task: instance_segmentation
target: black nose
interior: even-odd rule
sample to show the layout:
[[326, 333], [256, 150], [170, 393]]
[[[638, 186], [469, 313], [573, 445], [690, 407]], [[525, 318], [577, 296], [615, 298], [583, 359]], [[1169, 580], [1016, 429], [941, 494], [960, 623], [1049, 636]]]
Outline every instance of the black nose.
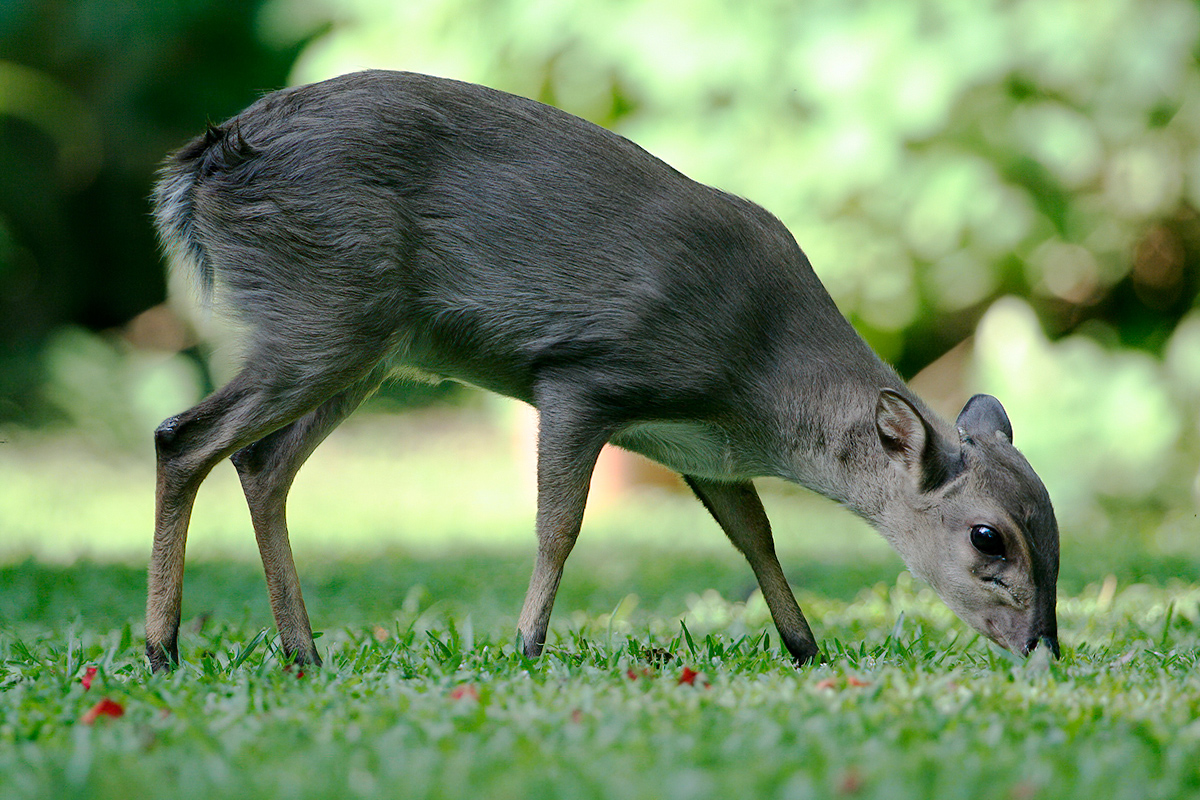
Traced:
[[1060, 648], [1057, 637], [1043, 636], [1039, 637], [1032, 637], [1027, 641], [1024, 649], [1026, 655], [1030, 655], [1039, 644], [1049, 649], [1055, 659], [1061, 658]]

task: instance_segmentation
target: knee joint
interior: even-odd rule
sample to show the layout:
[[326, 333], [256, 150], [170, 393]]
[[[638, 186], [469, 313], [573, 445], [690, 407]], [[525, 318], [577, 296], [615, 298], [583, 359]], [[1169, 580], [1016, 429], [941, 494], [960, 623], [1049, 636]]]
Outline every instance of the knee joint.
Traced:
[[179, 437], [180, 427], [180, 416], [173, 416], [162, 422], [154, 432], [154, 439], [157, 453], [161, 455], [174, 450]]
[[240, 475], [246, 476], [258, 472], [262, 467], [261, 459], [256, 443], [252, 443], [235, 452], [230, 459]]

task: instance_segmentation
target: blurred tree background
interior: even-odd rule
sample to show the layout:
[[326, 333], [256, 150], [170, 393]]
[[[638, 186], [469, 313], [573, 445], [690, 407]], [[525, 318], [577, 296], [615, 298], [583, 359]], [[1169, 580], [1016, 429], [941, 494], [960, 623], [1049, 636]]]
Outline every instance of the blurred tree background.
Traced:
[[314, 0], [127, 2], [116, 0], [9, 0], [0, 7], [0, 419], [27, 427], [66, 421], [95, 436], [144, 448], [157, 421], [197, 399], [221, 375], [220, 349], [205, 348], [171, 307], [147, 212], [154, 168], [167, 151], [271, 89], [366, 67], [410, 69], [473, 81], [543, 100], [628, 136], [688, 175], [761, 203], [788, 224], [843, 311], [876, 348], [949, 414], [972, 390], [993, 391], [1009, 408], [1019, 445], [1043, 475], [1070, 526], [1103, 531], [1120, 509], [1136, 509], [1166, 551], [1197, 534], [1200, 368], [1200, 9], [1190, 0], [1035, 0], [969, 3], [953, 0], [650, 1], [614, 0], [581, 4], [543, 0]]

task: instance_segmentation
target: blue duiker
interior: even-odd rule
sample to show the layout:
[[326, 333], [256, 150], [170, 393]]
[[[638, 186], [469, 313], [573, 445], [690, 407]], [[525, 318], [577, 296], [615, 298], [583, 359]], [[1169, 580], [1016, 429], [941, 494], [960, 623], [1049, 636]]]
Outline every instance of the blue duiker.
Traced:
[[578, 535], [595, 459], [607, 441], [676, 469], [750, 563], [784, 644], [798, 665], [815, 659], [819, 648], [780, 568], [768, 521], [751, 480], [762, 475], [787, 479], [834, 499], [869, 521], [965, 622], [1005, 648], [1025, 654], [1041, 643], [1057, 655], [1056, 591], [1059, 551], [1056, 517], [1041, 481], [1014, 447], [1008, 417], [994, 397], [974, 396], [951, 426], [930, 411], [844, 320], [786, 227], [758, 205], [692, 181], [622, 137], [546, 105], [483, 87], [415, 74], [369, 71], [269, 94], [232, 119], [209, 129], [166, 160], [155, 195], [156, 224], [172, 264], [195, 273], [204, 295], [213, 293], [249, 331], [243, 368], [227, 385], [157, 428], [156, 530], [150, 571], [145, 648], [155, 671], [176, 664], [186, 531], [196, 491], [214, 464], [231, 457], [245, 490], [284, 654], [299, 663], [320, 664], [288, 541], [284, 504], [296, 471], [322, 440], [391, 374], [455, 380], [525, 401], [538, 409], [536, 562], [518, 625], [518, 641], [529, 658], [541, 654], [562, 569]]

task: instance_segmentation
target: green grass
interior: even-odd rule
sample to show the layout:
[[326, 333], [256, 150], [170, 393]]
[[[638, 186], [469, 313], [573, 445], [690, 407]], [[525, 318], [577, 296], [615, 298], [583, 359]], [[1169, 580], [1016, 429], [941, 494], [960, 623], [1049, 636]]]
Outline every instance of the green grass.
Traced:
[[[1168, 798], [1200, 793], [1200, 590], [1179, 586], [1157, 589], [1136, 586], [1101, 598], [1102, 588], [1063, 602], [1063, 628], [1072, 634], [1062, 660], [1019, 662], [965, 633], [932, 596], [901, 581], [867, 589], [851, 602], [803, 597], [823, 636], [826, 664], [796, 672], [784, 658], [757, 599], [730, 603], [709, 592], [678, 617], [592, 613], [568, 604], [545, 657], [533, 663], [515, 654], [508, 624], [480, 625], [412, 593], [386, 618], [328, 629], [320, 640], [327, 666], [319, 670], [287, 670], [258, 614], [187, 619], [181, 668], [170, 676], [151, 676], [144, 665], [134, 623], [96, 624], [82, 594], [78, 619], [62, 627], [27, 620], [0, 636], [0, 797], [51, 797], [777, 797]], [[259, 588], [249, 570], [195, 570], [200, 595], [221, 587], [236, 599]], [[103, 697], [120, 703], [125, 715], [87, 725], [80, 720]], [[45, 580], [45, 568], [29, 563], [8, 569], [4, 586]], [[141, 598], [132, 580], [117, 580], [113, 601], [134, 606]], [[85, 588], [114, 570], [86, 565], [75, 568]], [[80, 682], [89, 665], [98, 668], [89, 691]], [[687, 669], [700, 673], [692, 684], [679, 682]]]
[[[256, 797], [553, 798], [1200, 798], [1200, 558], [1135, 535], [1103, 541], [1065, 529], [1060, 618], [1064, 658], [1020, 661], [973, 636], [855, 520], [791, 492], [767, 497], [785, 567], [823, 646], [824, 663], [797, 672], [786, 659], [747, 568], [694, 501], [668, 490], [634, 494], [591, 512], [560, 591], [548, 653], [533, 663], [515, 653], [512, 632], [532, 557], [528, 496], [505, 461], [505, 437], [477, 427], [431, 434], [428, 420], [351, 425], [302, 476], [291, 516], [302, 581], [326, 666], [301, 673], [280, 659], [244, 509], [230, 475], [216, 474], [199, 499], [187, 571], [181, 668], [169, 676], [148, 674], [140, 639], [151, 469], [141, 458], [100, 458], [78, 442], [23, 440], [0, 460], [0, 525], [21, 534], [0, 539], [0, 798]], [[87, 712], [107, 697], [124, 713], [86, 723]], [[473, 443], [470, 459], [444, 445], [464, 436]], [[422, 426], [431, 444], [395, 447]]]

